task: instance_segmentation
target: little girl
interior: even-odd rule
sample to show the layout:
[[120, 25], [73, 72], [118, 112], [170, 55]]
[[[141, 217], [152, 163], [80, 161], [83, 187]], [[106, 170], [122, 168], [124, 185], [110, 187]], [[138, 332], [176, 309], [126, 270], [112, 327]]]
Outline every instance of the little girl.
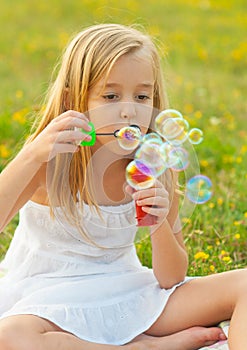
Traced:
[[[155, 108], [162, 111], [167, 105], [158, 54], [150, 38], [133, 28], [115, 24], [95, 25], [81, 32], [73, 39], [65, 51], [57, 77], [50, 89], [42, 117], [36, 124], [36, 128], [20, 152], [0, 175], [0, 226], [1, 232], [20, 209], [19, 223], [9, 249], [0, 267], [6, 271], [0, 282], [0, 350], [58, 349], [89, 350], [117, 349], [121, 346], [127, 349], [196, 349], [226, 338], [218, 327], [211, 327], [223, 320], [230, 319], [229, 345], [231, 350], [247, 349], [246, 325], [247, 321], [247, 270], [233, 271], [201, 278], [186, 278], [188, 261], [178, 218], [178, 196], [173, 184], [174, 176], [167, 171], [163, 181], [158, 178], [151, 188], [134, 191], [125, 183], [125, 169], [131, 158], [131, 151], [123, 150], [111, 134], [123, 126], [138, 125], [143, 133], [148, 133], [153, 122], [151, 113], [138, 113], [136, 106], [148, 110]], [[134, 201], [146, 212], [157, 218], [157, 224], [151, 227], [152, 257], [153, 270], [143, 266], [137, 258], [134, 241], [136, 231]], [[90, 142], [90, 119], [95, 124], [98, 135], [95, 144], [78, 146], [82, 142]]]

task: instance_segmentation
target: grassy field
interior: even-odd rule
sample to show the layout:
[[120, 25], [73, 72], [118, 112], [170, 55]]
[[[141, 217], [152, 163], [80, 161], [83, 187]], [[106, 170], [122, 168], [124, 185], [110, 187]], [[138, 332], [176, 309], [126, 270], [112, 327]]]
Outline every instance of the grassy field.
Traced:
[[[211, 200], [203, 205], [197, 206], [191, 217], [183, 217], [184, 233], [190, 259], [189, 275], [201, 275], [223, 271], [246, 266], [247, 230], [247, 205], [246, 196], [247, 170], [247, 131], [246, 126], [247, 106], [246, 102], [247, 80], [247, 44], [246, 37], [247, 23], [246, 0], [162, 0], [140, 2], [136, 0], [118, 2], [109, 0], [56, 0], [36, 2], [29, 0], [0, 0], [1, 7], [0, 16], [1, 35], [0, 40], [0, 72], [1, 82], [0, 107], [0, 172], [8, 161], [18, 150], [30, 127], [33, 112], [39, 108], [50, 78], [52, 70], [66, 43], [73, 34], [85, 27], [94, 23], [115, 22], [126, 24], [138, 23], [157, 40], [163, 60], [164, 70], [171, 107], [181, 111], [193, 127], [200, 127], [205, 134], [203, 143], [195, 147], [202, 173], [210, 177], [213, 183], [214, 194]], [[5, 253], [18, 220], [18, 215], [8, 226], [1, 235], [0, 244], [0, 256]], [[150, 266], [151, 262], [150, 242], [147, 240], [137, 245], [139, 255], [144, 264]]]

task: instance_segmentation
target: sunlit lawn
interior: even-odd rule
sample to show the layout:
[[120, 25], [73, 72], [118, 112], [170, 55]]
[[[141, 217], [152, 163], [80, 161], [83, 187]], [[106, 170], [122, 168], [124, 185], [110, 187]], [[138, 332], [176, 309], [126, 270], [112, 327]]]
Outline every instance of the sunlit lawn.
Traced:
[[[132, 0], [119, 3], [115, 1], [73, 1], [59, 0], [36, 2], [29, 0], [15, 1], [15, 7], [6, 0], [2, 0], [0, 16], [1, 35], [0, 40], [0, 74], [1, 78], [0, 111], [0, 171], [7, 163], [8, 159], [14, 155], [21, 146], [21, 141], [29, 130], [33, 113], [39, 107], [58, 56], [72, 34], [88, 25], [101, 22], [117, 22], [127, 24], [138, 23], [157, 39], [163, 59], [165, 75], [171, 107], [182, 112], [192, 127], [200, 127], [204, 133], [204, 143], [194, 147], [203, 173], [213, 181], [213, 198], [208, 202], [196, 207], [189, 217], [183, 217], [185, 239], [190, 259], [189, 273], [195, 275], [207, 274], [246, 266], [247, 226], [247, 205], [246, 196], [247, 170], [247, 130], [245, 124], [247, 112], [246, 96], [247, 86], [247, 48], [246, 33], [247, 27], [246, 2], [241, 0], [209, 1], [156, 0], [141, 2]], [[2, 233], [0, 255], [4, 255], [18, 221], [17, 216]], [[139, 255], [144, 264], [151, 265], [151, 254], [149, 239], [137, 244]]]

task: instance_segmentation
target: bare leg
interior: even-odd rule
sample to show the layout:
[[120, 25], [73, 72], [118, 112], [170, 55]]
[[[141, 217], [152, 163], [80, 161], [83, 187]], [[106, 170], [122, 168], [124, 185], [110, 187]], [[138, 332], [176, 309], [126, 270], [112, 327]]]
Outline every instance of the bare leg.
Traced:
[[[120, 346], [100, 344], [85, 341], [80, 339], [69, 333], [62, 330], [51, 322], [33, 315], [19, 315], [9, 317], [0, 321], [0, 338], [1, 350], [63, 350], [67, 350], [71, 349], [76, 350], [119, 350]], [[194, 327], [194, 328], [182, 331], [175, 334], [163, 337], [154, 337], [145, 335], [141, 335], [137, 337], [131, 342], [120, 347], [128, 350], [179, 350], [183, 347], [183, 350], [194, 350], [213, 343], [220, 338], [221, 331], [217, 328], [212, 328], [208, 329], [200, 327]]]
[[246, 333], [247, 315], [246, 311], [247, 307], [247, 302], [246, 298], [247, 292], [247, 269], [242, 269], [223, 273], [200, 278], [189, 282], [183, 285], [176, 290], [169, 300], [165, 309], [159, 318], [145, 334], [151, 335], [162, 336], [174, 333], [179, 331], [196, 325], [205, 326], [214, 325], [223, 320], [232, 318], [230, 328], [229, 339], [230, 349], [235, 350], [247, 349], [247, 340]]
[[245, 290], [245, 297], [243, 294], [243, 296], [238, 302], [235, 308], [233, 313], [231, 322], [231, 326], [229, 330], [229, 343], [230, 349], [238, 350], [247, 349], [246, 335], [247, 327], [247, 293]]

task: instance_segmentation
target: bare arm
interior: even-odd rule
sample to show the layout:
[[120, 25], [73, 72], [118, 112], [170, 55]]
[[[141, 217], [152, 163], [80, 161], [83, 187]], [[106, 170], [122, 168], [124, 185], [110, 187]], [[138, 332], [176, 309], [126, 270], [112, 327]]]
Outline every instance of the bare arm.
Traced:
[[174, 234], [168, 221], [165, 219], [161, 226], [160, 225], [151, 236], [152, 246], [152, 260], [153, 270], [156, 277], [160, 284], [164, 288], [171, 288], [175, 284], [181, 282], [185, 278], [188, 266], [188, 257], [186, 252], [183, 246], [183, 240], [181, 232], [175, 235]]
[[178, 205], [179, 197], [175, 193], [170, 207], [168, 193], [160, 181], [156, 180], [155, 184], [150, 188], [137, 191], [132, 194], [138, 205], [142, 206], [142, 210], [157, 217], [158, 223], [157, 225], [151, 227], [152, 259], [152, 264], [154, 273], [162, 288], [170, 288], [175, 284], [183, 281], [187, 271], [188, 263], [188, 259], [181, 231], [175, 234], [172, 229], [178, 214]]
[[15, 158], [0, 175], [0, 233], [21, 207], [29, 200], [40, 185], [40, 173], [42, 166], [59, 153], [74, 153], [78, 148], [73, 142], [80, 141], [88, 136], [77, 130], [67, 130], [75, 127], [82, 128], [88, 131], [88, 121], [83, 114], [75, 111], [67, 111], [56, 118], [31, 142], [25, 146]]
[[35, 161], [33, 152], [31, 152], [29, 145], [26, 145], [11, 163], [4, 169], [0, 175], [0, 211], [1, 215], [0, 222], [0, 233], [16, 213], [17, 212], [13, 210], [15, 206], [20, 206], [17, 204], [20, 200], [20, 195], [23, 194], [23, 198], [24, 204], [32, 195], [38, 187], [38, 180], [35, 176], [41, 166], [41, 163]]

